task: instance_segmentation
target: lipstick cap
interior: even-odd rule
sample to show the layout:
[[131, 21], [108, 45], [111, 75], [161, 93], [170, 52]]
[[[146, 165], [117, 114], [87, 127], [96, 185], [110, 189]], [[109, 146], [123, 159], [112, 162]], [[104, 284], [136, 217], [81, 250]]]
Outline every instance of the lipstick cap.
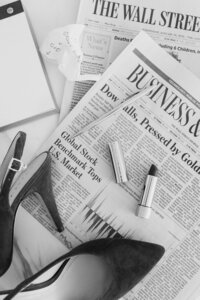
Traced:
[[116, 181], [118, 183], [122, 183], [128, 181], [127, 172], [122, 149], [120, 144], [118, 141], [114, 141], [114, 142], [109, 143], [109, 147], [111, 155], [113, 165], [115, 173]]
[[148, 219], [150, 217], [151, 213], [151, 208], [149, 207], [138, 205], [137, 208], [136, 214], [138, 217]]

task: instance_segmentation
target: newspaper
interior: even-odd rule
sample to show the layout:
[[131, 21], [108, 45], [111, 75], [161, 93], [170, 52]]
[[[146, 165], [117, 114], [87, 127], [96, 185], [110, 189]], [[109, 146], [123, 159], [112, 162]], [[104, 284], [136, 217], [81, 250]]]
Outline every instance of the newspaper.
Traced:
[[[200, 69], [199, 65], [200, 53], [200, 38], [199, 34], [200, 28], [200, 4], [195, 0], [188, 1], [170, 0], [166, 1], [152, 0], [119, 0], [116, 2], [96, 0], [87, 0], [87, 6], [85, 0], [82, 0], [80, 6], [77, 22], [86, 26], [82, 41], [82, 49], [84, 53], [84, 57], [81, 70], [82, 74], [96, 74], [103, 73], [119, 54], [141, 30], [145, 30], [159, 45], [171, 54], [175, 58], [182, 63], [200, 78]], [[77, 103], [94, 83], [94, 81], [78, 82], [73, 83], [66, 81], [63, 99], [61, 107], [60, 117], [61, 121], [67, 114]]]
[[[71, 248], [87, 240], [105, 237], [123, 237], [157, 243], [165, 247], [166, 253], [158, 264], [124, 299], [139, 300], [193, 300], [192, 294], [199, 287], [200, 271], [200, 203], [199, 199], [200, 189], [200, 141], [200, 83], [199, 79], [175, 60], [156, 44], [145, 32], [141, 32], [118, 57], [106, 71], [102, 77], [89, 91], [57, 128], [40, 151], [50, 149], [52, 157], [52, 175], [54, 192], [61, 217], [65, 225], [65, 231], [59, 235], [42, 207], [36, 205], [35, 199], [24, 202], [24, 207], [66, 245]], [[159, 177], [152, 208], [151, 219], [143, 219], [136, 216], [137, 205], [142, 196], [145, 179], [152, 163], [158, 167]], [[90, 122], [115, 107], [129, 96], [152, 84], [156, 86], [149, 94], [129, 105], [108, 119], [74, 139], [73, 135]], [[126, 184], [117, 184], [115, 178], [108, 147], [110, 141], [119, 141], [123, 149], [129, 180]]]

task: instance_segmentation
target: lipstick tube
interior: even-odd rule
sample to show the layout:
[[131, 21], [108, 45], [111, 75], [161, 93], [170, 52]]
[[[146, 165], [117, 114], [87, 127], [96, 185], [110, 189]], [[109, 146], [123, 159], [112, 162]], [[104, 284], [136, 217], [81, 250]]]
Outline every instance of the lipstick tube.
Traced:
[[139, 217], [148, 219], [150, 217], [151, 213], [151, 207], [153, 200], [154, 193], [156, 188], [157, 180], [158, 179], [157, 174], [158, 169], [157, 168], [155, 165], [151, 165], [151, 167], [147, 176], [144, 188], [144, 192], [141, 200], [137, 208], [136, 215]]

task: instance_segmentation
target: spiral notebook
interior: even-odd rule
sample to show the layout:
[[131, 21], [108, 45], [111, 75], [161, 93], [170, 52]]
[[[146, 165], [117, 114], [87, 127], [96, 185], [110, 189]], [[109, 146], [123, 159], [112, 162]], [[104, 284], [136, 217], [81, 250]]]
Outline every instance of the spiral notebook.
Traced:
[[17, 1], [0, 7], [0, 129], [4, 128], [7, 126], [16, 124], [16, 122], [22, 121], [56, 111], [57, 108], [48, 84], [47, 79], [36, 48], [34, 41], [21, 1]]

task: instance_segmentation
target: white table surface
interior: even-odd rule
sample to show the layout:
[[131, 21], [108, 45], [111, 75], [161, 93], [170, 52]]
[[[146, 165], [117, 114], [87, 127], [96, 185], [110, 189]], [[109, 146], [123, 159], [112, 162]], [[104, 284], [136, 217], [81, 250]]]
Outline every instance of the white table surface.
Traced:
[[[62, 254], [66, 252], [66, 248], [22, 208], [19, 208], [17, 214], [15, 225], [15, 239], [17, 243], [14, 248], [13, 263], [9, 270], [4, 276], [0, 278], [0, 290], [11, 288], [24, 279], [24, 275], [28, 276], [37, 271]], [[71, 23], [75, 23], [80, 0], [22, 0], [23, 5], [32, 27], [38, 45], [40, 45], [47, 34], [51, 30]], [[37, 120], [25, 123], [0, 132], [0, 140], [1, 144], [0, 153], [0, 162], [1, 162], [8, 148], [11, 141], [19, 130], [27, 132], [27, 140], [24, 151], [23, 160], [27, 163], [34, 155], [34, 154], [46, 139], [52, 132], [58, 124], [58, 113], [53, 115], [44, 117]], [[52, 64], [44, 62], [50, 82], [57, 103], [60, 108], [65, 80], [62, 74], [58, 71], [56, 66]], [[8, 4], [12, 1], [0, 0], [0, 5]]]

